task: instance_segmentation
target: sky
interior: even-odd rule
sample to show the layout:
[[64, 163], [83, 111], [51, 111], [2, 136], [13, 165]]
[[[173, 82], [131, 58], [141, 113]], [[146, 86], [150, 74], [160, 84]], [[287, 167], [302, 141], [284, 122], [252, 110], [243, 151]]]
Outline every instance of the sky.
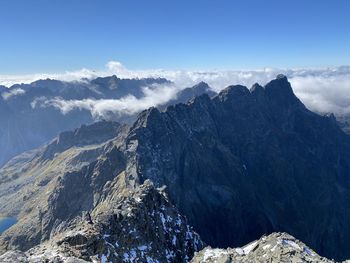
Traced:
[[103, 70], [108, 61], [120, 61], [128, 68], [134, 70], [154, 69], [177, 70], [237, 69], [285, 68], [322, 68], [348, 65], [350, 60], [350, 0], [292, 0], [234, 0], [199, 1], [133, 0], [121, 1], [115, 0], [0, 0], [0, 75], [46, 73], [53, 73], [77, 70], [84, 68]]

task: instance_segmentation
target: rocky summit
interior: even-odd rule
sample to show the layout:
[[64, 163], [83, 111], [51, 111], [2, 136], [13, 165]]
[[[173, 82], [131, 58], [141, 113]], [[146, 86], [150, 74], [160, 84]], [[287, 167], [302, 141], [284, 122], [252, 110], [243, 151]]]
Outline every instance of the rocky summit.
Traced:
[[126, 190], [124, 183], [125, 178], [121, 175], [103, 191], [104, 199], [90, 214], [85, 213], [68, 224], [51, 236], [50, 240], [32, 248], [25, 252], [15, 251], [10, 251], [0, 256], [0, 262], [25, 262], [148, 262], [186, 262], [192, 257], [194, 252], [203, 248], [203, 244], [199, 237], [187, 223], [185, 218], [180, 215], [175, 207], [168, 202], [166, 194], [161, 189], [157, 189], [148, 181], [133, 191]]
[[[225, 255], [224, 262], [265, 262], [264, 257], [273, 262], [311, 262], [324, 259], [316, 254], [340, 261], [350, 257], [350, 227], [348, 223], [350, 219], [350, 137], [342, 131], [332, 115], [322, 116], [308, 110], [294, 94], [290, 84], [285, 76], [279, 76], [263, 87], [256, 83], [250, 90], [242, 85], [230, 86], [215, 96], [202, 95], [191, 99], [187, 104], [180, 103], [161, 110], [154, 108], [143, 111], [132, 125], [103, 121], [61, 134], [45, 146], [17, 156], [0, 169], [0, 216], [16, 218], [17, 222], [0, 235], [0, 262], [12, 262], [16, 258], [21, 262], [189, 262], [197, 251], [194, 261], [215, 262], [216, 255]], [[289, 235], [279, 233], [263, 236], [275, 232], [286, 232], [305, 242], [312, 250]], [[201, 91], [208, 89], [202, 82], [197, 88]], [[206, 249], [200, 252], [206, 244], [219, 249]], [[243, 247], [239, 249], [220, 250], [228, 247]], [[249, 243], [262, 237], [258, 242]]]
[[273, 233], [268, 236], [264, 236], [258, 240], [250, 243], [243, 247], [224, 249], [215, 249], [208, 247], [197, 253], [190, 263], [259, 263], [264, 263], [268, 262], [275, 263], [314, 263], [321, 262], [330, 263], [334, 261], [320, 256], [314, 251], [298, 240], [291, 236], [285, 233]]

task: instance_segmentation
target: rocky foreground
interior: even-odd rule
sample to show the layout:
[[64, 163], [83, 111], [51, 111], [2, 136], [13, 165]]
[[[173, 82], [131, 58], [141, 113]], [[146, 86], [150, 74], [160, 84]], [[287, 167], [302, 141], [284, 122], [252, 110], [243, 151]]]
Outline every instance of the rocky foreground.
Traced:
[[303, 243], [286, 233], [274, 233], [267, 236], [264, 236], [260, 239], [250, 243], [243, 247], [239, 248], [220, 249], [208, 247], [197, 253], [190, 263], [248, 263], [259, 262], [263, 263], [268, 262], [273, 263], [288, 262], [293, 263], [300, 262], [336, 262], [320, 256], [314, 251]]
[[[32, 249], [24, 253], [19, 251], [10, 251], [0, 256], [0, 262], [18, 262], [29, 263], [33, 262], [37, 263], [42, 262], [62, 263], [69, 262], [73, 263], [94, 262], [145, 262], [149, 263], [158, 262], [188, 262], [190, 258], [186, 257], [184, 261], [181, 257], [182, 252], [187, 253], [186, 249], [197, 249], [203, 245], [199, 239], [198, 235], [190, 230], [186, 225], [180, 226], [183, 219], [180, 215], [175, 216], [175, 220], [168, 218], [155, 229], [157, 231], [153, 235], [163, 235], [162, 228], [167, 233], [166, 229], [175, 226], [175, 233], [173, 233], [173, 241], [163, 239], [164, 244], [160, 243], [153, 244], [145, 242], [145, 236], [153, 233], [144, 233], [136, 232], [141, 229], [134, 230], [127, 221], [125, 227], [121, 223], [122, 228], [121, 232], [130, 232], [125, 236], [115, 236], [116, 229], [112, 230], [111, 234], [102, 234], [103, 231], [97, 227], [91, 226], [73, 230], [57, 237], [53, 240]], [[222, 249], [207, 247], [196, 253], [190, 263], [264, 263], [268, 262], [273, 263], [314, 263], [319, 262], [330, 263], [335, 261], [320, 256], [314, 251], [303, 243], [286, 233], [281, 233], [277, 232], [263, 237], [240, 248], [234, 248]], [[186, 251], [180, 251], [174, 252], [175, 243], [182, 244]], [[151, 222], [155, 223], [153, 219], [163, 212], [154, 212]], [[178, 235], [185, 226], [185, 236]], [[153, 187], [147, 184], [145, 188], [151, 189]], [[133, 226], [136, 223], [131, 220]], [[174, 221], [175, 225], [170, 222]], [[142, 234], [139, 236], [135, 233]]]
[[175, 207], [171, 205], [162, 189], [155, 189], [151, 182], [147, 181], [134, 191], [126, 190], [122, 174], [109, 186], [107, 198], [93, 210], [92, 215], [85, 214], [64, 226], [50, 240], [32, 248], [25, 252], [11, 250], [0, 256], [0, 262], [108, 262], [189, 262], [194, 252], [203, 248], [203, 244], [199, 237], [187, 223], [186, 219], [180, 215]]

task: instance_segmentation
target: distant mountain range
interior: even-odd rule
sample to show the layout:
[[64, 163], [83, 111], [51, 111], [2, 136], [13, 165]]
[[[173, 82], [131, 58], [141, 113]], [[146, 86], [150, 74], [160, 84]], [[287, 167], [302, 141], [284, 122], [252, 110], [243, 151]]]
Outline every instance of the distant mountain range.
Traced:
[[[216, 247], [240, 247], [266, 234], [277, 232], [286, 232], [305, 242], [322, 256], [343, 260], [350, 257], [350, 205], [350, 137], [339, 126], [332, 115], [322, 116], [308, 110], [294, 94], [286, 76], [280, 75], [263, 87], [256, 83], [250, 90], [242, 85], [230, 86], [214, 97], [204, 82], [193, 88], [207, 94], [199, 95], [190, 88], [183, 98], [196, 97], [188, 102], [169, 106], [164, 110], [153, 108], [143, 111], [131, 125], [103, 121], [61, 134], [47, 145], [17, 156], [0, 169], [0, 215], [14, 217], [19, 221], [0, 235], [0, 253], [11, 250], [3, 258], [19, 257], [64, 262], [69, 257], [87, 261], [98, 260], [104, 262], [133, 262], [137, 259], [144, 262], [187, 262], [207, 244]], [[307, 259], [311, 257], [303, 245], [288, 235], [273, 234], [266, 243], [264, 238], [253, 252], [263, 257], [264, 245], [279, 245], [266, 256], [276, 258], [287, 252]], [[244, 262], [250, 262], [251, 256], [243, 257], [227, 250], [229, 257], [239, 257]], [[208, 249], [199, 253], [193, 262], [213, 253]], [[302, 251], [291, 244], [303, 247]], [[315, 255], [315, 262], [321, 258]]]
[[[57, 136], [59, 132], [76, 128], [82, 124], [88, 124], [101, 118], [97, 118], [91, 114], [89, 110], [77, 107], [63, 114], [59, 108], [47, 102], [51, 100], [76, 101], [82, 101], [87, 99], [94, 100], [120, 99], [129, 96], [133, 96], [138, 99], [145, 96], [143, 89], [145, 87], [151, 88], [157, 85], [162, 85], [171, 84], [168, 80], [160, 78], [156, 79], [152, 78], [140, 79], [121, 79], [114, 76], [109, 77], [97, 78], [90, 81], [86, 80], [79, 82], [66, 82], [48, 79], [46, 80], [39, 80], [29, 84], [12, 85], [9, 89], [0, 85], [0, 148], [2, 149], [0, 153], [0, 167], [12, 157], [25, 151], [33, 149], [42, 145]], [[185, 102], [189, 99], [205, 92], [212, 92], [207, 85], [201, 84], [198, 86], [180, 91], [167, 105], [180, 102]], [[109, 120], [129, 123], [133, 122], [137, 116], [137, 112], [134, 114], [128, 114], [121, 112], [114, 113], [112, 112], [107, 116], [102, 117]]]

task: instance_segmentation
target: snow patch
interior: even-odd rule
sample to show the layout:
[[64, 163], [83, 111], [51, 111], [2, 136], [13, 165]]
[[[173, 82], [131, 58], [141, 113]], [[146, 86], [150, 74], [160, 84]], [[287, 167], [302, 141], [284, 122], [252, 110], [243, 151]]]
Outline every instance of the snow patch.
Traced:
[[225, 255], [227, 255], [227, 252], [225, 250], [219, 249], [206, 249], [204, 252], [203, 261], [206, 261], [210, 259], [217, 259], [222, 256]]
[[248, 255], [246, 254], [248, 254], [257, 246], [258, 242], [259, 241], [254, 241], [256, 242], [253, 242], [249, 244], [244, 247], [243, 248], [244, 254]]
[[301, 250], [301, 248], [298, 244], [291, 240], [283, 239], [282, 242], [283, 245], [288, 245], [294, 248], [294, 249]]
[[271, 247], [271, 244], [266, 244], [268, 245], [263, 246], [263, 250], [265, 250]]

